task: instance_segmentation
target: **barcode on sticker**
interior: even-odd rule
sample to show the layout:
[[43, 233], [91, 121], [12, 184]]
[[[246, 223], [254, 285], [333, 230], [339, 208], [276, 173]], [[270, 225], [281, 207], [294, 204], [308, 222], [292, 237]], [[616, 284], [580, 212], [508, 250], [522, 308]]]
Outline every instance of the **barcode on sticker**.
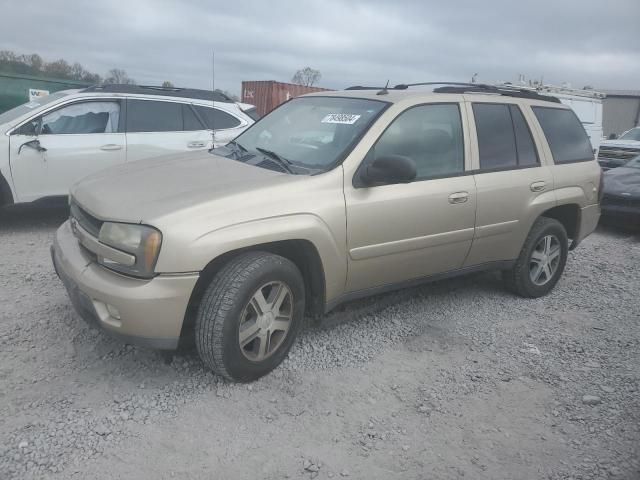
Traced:
[[329, 114], [324, 117], [321, 121], [321, 123], [346, 124], [353, 125], [362, 115], [350, 114], [337, 113], [335, 114]]

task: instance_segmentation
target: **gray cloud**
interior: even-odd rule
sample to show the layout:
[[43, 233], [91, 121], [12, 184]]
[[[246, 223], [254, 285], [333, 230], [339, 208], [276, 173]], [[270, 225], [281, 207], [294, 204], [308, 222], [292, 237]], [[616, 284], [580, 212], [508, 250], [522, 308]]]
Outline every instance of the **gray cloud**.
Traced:
[[640, 47], [637, 30], [640, 8], [639, 0], [539, 0], [531, 2], [461, 0], [453, 2], [354, 0], [292, 1], [248, 1], [230, 2], [195, 0], [186, 2], [151, 0], [89, 2], [77, 0], [43, 1], [23, 0], [20, 4], [7, 0], [0, 1], [1, 48], [26, 53], [38, 52], [48, 60], [61, 58], [82, 63], [88, 69], [102, 74], [113, 67], [123, 68], [140, 83], [158, 83], [168, 79], [177, 85], [204, 88], [211, 86], [211, 51], [216, 50], [216, 86], [239, 93], [241, 80], [273, 79], [288, 82], [295, 70], [308, 65], [323, 72], [322, 86], [341, 88], [354, 84], [372, 84], [443, 80], [467, 81], [477, 71], [480, 81], [515, 80], [519, 74], [553, 83], [569, 82], [574, 86], [593, 85], [600, 88], [640, 88]]

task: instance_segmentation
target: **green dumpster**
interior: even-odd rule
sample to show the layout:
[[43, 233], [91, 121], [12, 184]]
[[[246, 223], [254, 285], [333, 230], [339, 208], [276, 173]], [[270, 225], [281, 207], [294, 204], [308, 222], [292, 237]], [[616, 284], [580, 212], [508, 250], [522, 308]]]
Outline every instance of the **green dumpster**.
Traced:
[[68, 80], [0, 72], [0, 113], [32, 100], [37, 97], [62, 90], [84, 88], [90, 85], [86, 83], [72, 80]]

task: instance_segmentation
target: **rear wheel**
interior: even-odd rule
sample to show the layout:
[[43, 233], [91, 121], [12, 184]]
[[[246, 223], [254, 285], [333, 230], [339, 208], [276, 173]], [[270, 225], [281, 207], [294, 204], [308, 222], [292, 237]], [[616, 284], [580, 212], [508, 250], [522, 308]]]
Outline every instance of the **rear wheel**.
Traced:
[[283, 257], [265, 252], [251, 252], [236, 257], [218, 272], [205, 292], [198, 311], [195, 329], [196, 347], [204, 363], [215, 372], [229, 379], [243, 382], [255, 380], [269, 372], [282, 362], [294, 342], [302, 321], [305, 303], [303, 278], [295, 264]]
[[534, 224], [526, 240], [514, 267], [510, 270], [503, 272], [503, 278], [507, 288], [520, 296], [534, 298], [546, 295], [553, 289], [562, 274], [566, 263], [568, 252], [568, 240], [566, 231], [563, 225], [555, 219], [544, 217], [540, 217]]

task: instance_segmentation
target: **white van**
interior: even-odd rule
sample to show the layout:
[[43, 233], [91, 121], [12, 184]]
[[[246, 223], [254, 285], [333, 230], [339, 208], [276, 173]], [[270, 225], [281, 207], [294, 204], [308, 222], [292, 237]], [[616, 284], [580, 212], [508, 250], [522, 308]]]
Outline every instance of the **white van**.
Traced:
[[33, 100], [0, 115], [0, 206], [17, 203], [43, 201], [66, 196], [71, 185], [86, 176], [108, 167], [128, 162], [180, 152], [211, 149], [215, 137], [215, 147], [227, 144], [255, 121], [255, 109], [252, 105], [236, 103], [225, 95], [202, 90], [126, 85], [106, 85], [59, 92]]

